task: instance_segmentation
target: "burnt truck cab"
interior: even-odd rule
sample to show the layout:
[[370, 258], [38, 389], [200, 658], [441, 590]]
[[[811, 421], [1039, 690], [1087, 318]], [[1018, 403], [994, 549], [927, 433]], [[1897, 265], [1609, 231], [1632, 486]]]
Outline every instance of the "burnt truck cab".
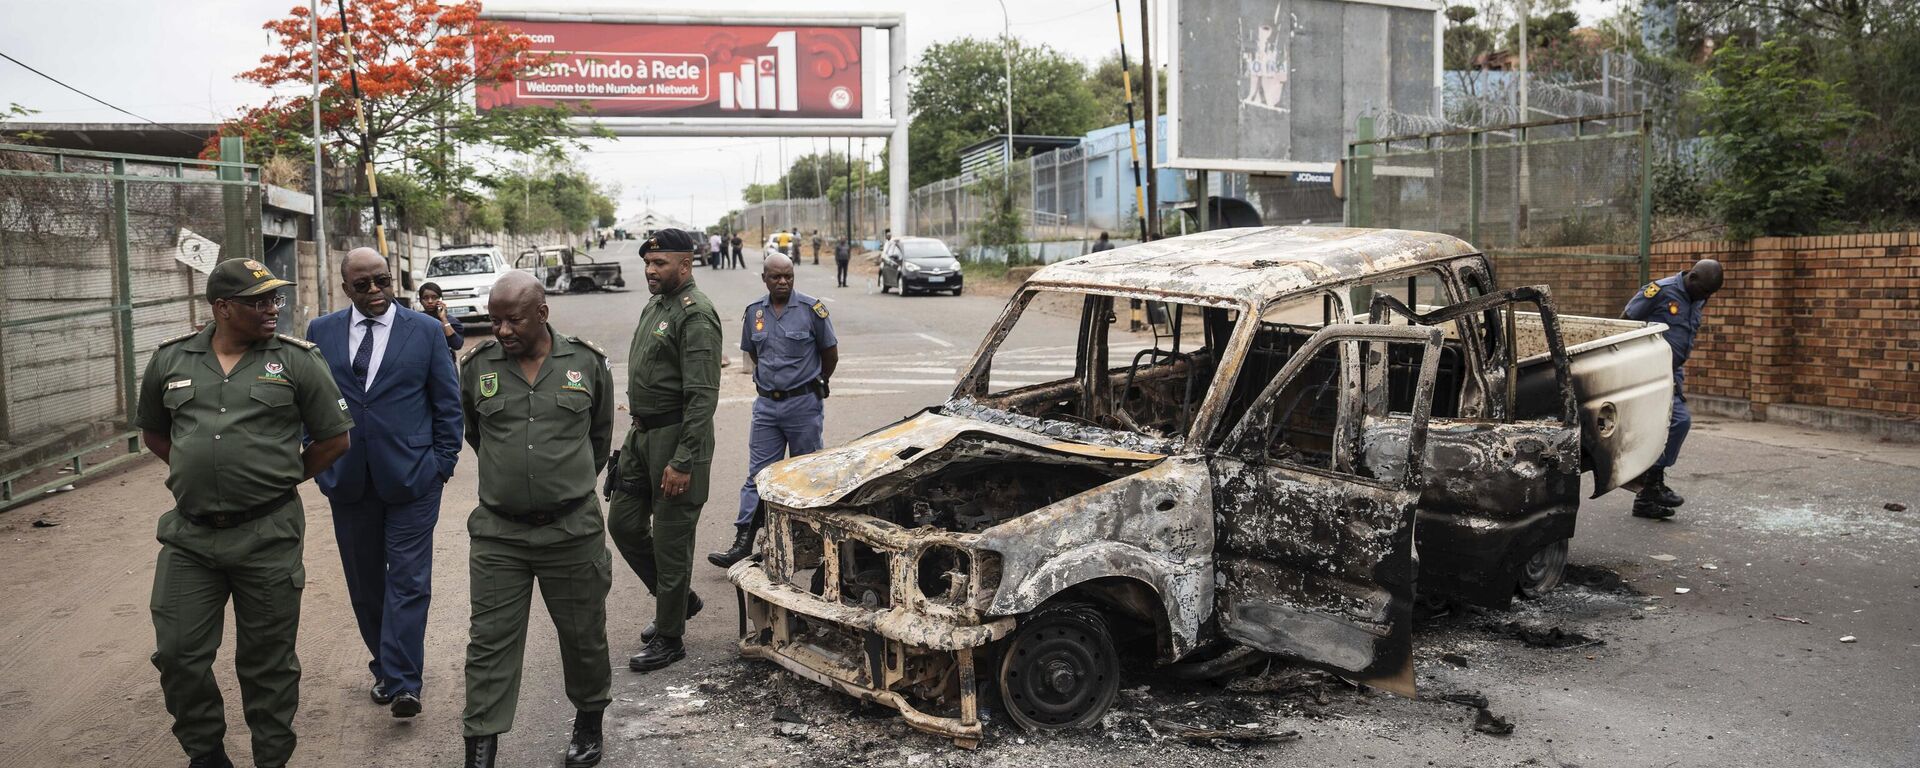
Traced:
[[1119, 648], [1151, 647], [1158, 663], [1191, 662], [1251, 649], [1301, 660], [1384, 689], [1412, 694], [1412, 607], [1417, 588], [1491, 606], [1554, 588], [1574, 529], [1583, 467], [1592, 471], [1599, 494], [1650, 467], [1664, 438], [1671, 395], [1670, 360], [1658, 325], [1584, 318], [1573, 355], [1546, 288], [1496, 289], [1490, 263], [1461, 239], [1411, 231], [1283, 227], [1217, 230], [1084, 256], [1045, 267], [1028, 280], [991, 329], [948, 401], [847, 444], [777, 463], [757, 475], [767, 530], [755, 556], [728, 572], [744, 599], [742, 652], [850, 694], [899, 709], [911, 725], [972, 746], [981, 737], [980, 690], [996, 690], [1006, 716], [1025, 729], [1069, 728], [1098, 721], [1119, 688]]

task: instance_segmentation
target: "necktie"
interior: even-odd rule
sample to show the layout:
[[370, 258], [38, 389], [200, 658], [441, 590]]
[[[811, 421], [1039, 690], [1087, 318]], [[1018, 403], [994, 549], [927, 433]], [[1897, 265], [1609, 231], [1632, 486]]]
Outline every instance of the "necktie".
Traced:
[[370, 318], [362, 320], [360, 324], [365, 328], [363, 335], [351, 363], [351, 370], [355, 376], [365, 387], [373, 350], [374, 330], [377, 321]]

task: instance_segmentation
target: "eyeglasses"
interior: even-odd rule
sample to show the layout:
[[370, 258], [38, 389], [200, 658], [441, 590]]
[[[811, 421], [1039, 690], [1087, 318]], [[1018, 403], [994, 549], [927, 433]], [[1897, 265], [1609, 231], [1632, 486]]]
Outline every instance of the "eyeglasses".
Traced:
[[371, 278], [363, 278], [350, 284], [351, 288], [358, 293], [368, 293], [377, 285], [381, 290], [392, 286], [392, 276], [387, 274], [382, 274]]
[[286, 306], [287, 300], [284, 295], [277, 293], [271, 296], [262, 297], [254, 299], [229, 298], [225, 300], [234, 304], [248, 307], [257, 312], [265, 312], [271, 309], [280, 309]]

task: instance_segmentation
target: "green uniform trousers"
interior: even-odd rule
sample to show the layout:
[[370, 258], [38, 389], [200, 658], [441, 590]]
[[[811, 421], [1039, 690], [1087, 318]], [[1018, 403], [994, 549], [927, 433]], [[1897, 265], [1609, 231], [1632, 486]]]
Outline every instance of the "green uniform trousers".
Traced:
[[300, 669], [295, 646], [305, 572], [303, 566], [304, 511], [297, 497], [279, 509], [241, 525], [223, 529], [196, 525], [170, 510], [159, 519], [156, 536], [162, 547], [157, 559], [150, 605], [157, 644], [151, 661], [159, 670], [165, 706], [174, 719], [173, 732], [190, 758], [223, 749], [226, 724], [222, 698], [212, 668], [222, 637], [226, 604], [231, 597], [236, 627], [235, 667], [256, 765], [271, 768], [285, 766], [295, 749], [296, 737], [292, 726], [298, 704]]
[[577, 711], [603, 711], [611, 702], [611, 671], [606, 633], [606, 600], [611, 584], [611, 564], [597, 498], [591, 496], [561, 520], [542, 527], [518, 524], [480, 507], [467, 520], [470, 537], [471, 625], [465, 668], [466, 704], [463, 717], [463, 736], [497, 735], [511, 730], [518, 700], [532, 593], [536, 581], [557, 633], [567, 697]]
[[660, 637], [683, 638], [688, 604], [695, 529], [702, 506], [707, 501], [710, 463], [693, 465], [688, 489], [678, 497], [662, 498], [659, 491], [663, 469], [669, 465], [681, 439], [681, 424], [649, 430], [636, 427], [627, 434], [618, 465], [623, 487], [615, 491], [610, 505], [609, 526], [616, 547], [656, 600], [655, 628]]

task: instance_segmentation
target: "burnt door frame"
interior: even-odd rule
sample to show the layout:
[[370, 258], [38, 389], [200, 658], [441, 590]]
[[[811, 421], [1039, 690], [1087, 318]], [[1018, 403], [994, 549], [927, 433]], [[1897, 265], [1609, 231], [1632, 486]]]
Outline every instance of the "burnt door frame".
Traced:
[[[1417, 561], [1414, 534], [1421, 475], [1420, 464], [1443, 333], [1435, 328], [1340, 324], [1318, 330], [1266, 387], [1211, 461], [1216, 513], [1215, 566], [1220, 577], [1215, 596], [1216, 619], [1225, 635], [1243, 645], [1295, 658], [1402, 695], [1413, 695], [1412, 612]], [[1404, 473], [1390, 482], [1355, 474], [1363, 426], [1388, 414], [1368, 414], [1362, 385], [1364, 357], [1384, 356], [1390, 343], [1422, 346]], [[1330, 344], [1339, 350], [1339, 400], [1334, 442], [1328, 468], [1311, 467], [1267, 455], [1276, 397]]]

